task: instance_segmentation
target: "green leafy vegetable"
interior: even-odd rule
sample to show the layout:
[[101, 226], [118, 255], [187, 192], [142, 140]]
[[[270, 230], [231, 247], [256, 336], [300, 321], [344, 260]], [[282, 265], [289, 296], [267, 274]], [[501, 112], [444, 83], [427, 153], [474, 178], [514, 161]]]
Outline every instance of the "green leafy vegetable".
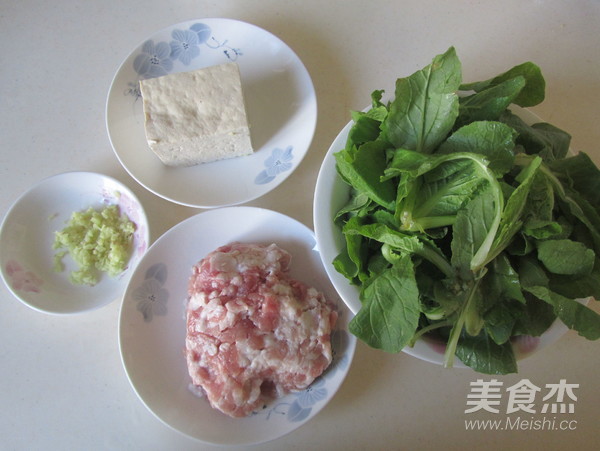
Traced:
[[505, 72], [489, 80], [466, 84], [461, 85], [460, 89], [464, 91], [473, 90], [479, 93], [495, 87], [512, 80], [524, 80], [524, 89], [520, 90], [513, 103], [523, 107], [529, 107], [534, 106], [542, 102], [545, 96], [545, 81], [538, 66], [530, 62], [527, 62], [516, 66]]
[[461, 78], [461, 66], [454, 49], [450, 48], [447, 52], [442, 55], [436, 56], [430, 65], [408, 77], [397, 79], [395, 93], [395, 101], [390, 105], [388, 114], [382, 124], [382, 129], [386, 137], [395, 148], [402, 148], [430, 154], [444, 139], [451, 129], [458, 114], [459, 104], [456, 92], [460, 84]]
[[541, 241], [538, 245], [538, 258], [550, 272], [557, 274], [570, 275], [583, 275], [590, 274], [593, 269], [595, 262], [595, 254], [592, 250], [588, 248], [582, 243], [566, 239], [562, 240], [547, 240]]
[[571, 135], [547, 123], [529, 125], [508, 109], [510, 105], [533, 106], [544, 100], [545, 82], [539, 67], [529, 61], [488, 80], [463, 84], [460, 61], [452, 47], [421, 70], [397, 80], [393, 99], [384, 104], [382, 90], [372, 92], [370, 110], [352, 113], [353, 123], [345, 147], [335, 154], [337, 170], [344, 181], [351, 186], [349, 202], [332, 218], [345, 234], [346, 246], [333, 262], [336, 269], [359, 288], [362, 307], [350, 324], [350, 331], [371, 346], [389, 352], [398, 352], [427, 333], [446, 341], [445, 366], [452, 367], [455, 356], [476, 371], [492, 374], [504, 374], [518, 371], [510, 339], [518, 335], [540, 336], [557, 318], [589, 340], [600, 338], [600, 316], [575, 299], [600, 295], [600, 171], [585, 153], [568, 156]]
[[388, 269], [375, 277], [365, 288], [365, 304], [358, 314], [352, 320], [349, 325], [350, 331], [371, 346], [390, 352], [396, 352], [408, 344], [418, 324], [420, 312], [418, 291], [414, 276], [413, 266], [410, 257], [404, 255]]

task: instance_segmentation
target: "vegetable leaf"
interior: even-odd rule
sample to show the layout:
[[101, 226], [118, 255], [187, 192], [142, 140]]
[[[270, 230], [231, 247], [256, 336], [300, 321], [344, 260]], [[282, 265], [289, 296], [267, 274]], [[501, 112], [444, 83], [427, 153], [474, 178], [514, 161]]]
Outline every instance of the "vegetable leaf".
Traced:
[[541, 158], [536, 158], [518, 175], [517, 180], [522, 182], [519, 185], [511, 194], [501, 215], [501, 219], [497, 231], [497, 233], [487, 255], [478, 262], [478, 268], [486, 264], [502, 252], [511, 242], [516, 233], [520, 230], [523, 221], [522, 217], [531, 186], [533, 182], [535, 175], [541, 163]]
[[461, 66], [453, 47], [446, 52], [434, 58], [430, 65], [406, 78], [397, 79], [395, 91], [395, 99], [390, 103], [389, 112], [385, 120], [382, 124], [382, 128], [388, 140], [397, 148], [403, 148], [425, 153], [431, 153], [447, 135], [450, 131], [458, 114], [458, 97], [456, 93], [461, 81]]
[[538, 258], [550, 272], [557, 274], [568, 275], [587, 275], [591, 273], [595, 262], [595, 254], [593, 250], [589, 249], [582, 243], [566, 239], [561, 240], [546, 240], [539, 242], [537, 246]]
[[514, 165], [514, 152], [516, 132], [511, 128], [501, 122], [479, 121], [468, 124], [462, 127], [452, 134], [439, 148], [439, 153], [470, 152], [485, 156], [489, 162], [488, 167], [499, 177], [508, 172]]
[[443, 227], [454, 223], [457, 213], [486, 182], [494, 185], [494, 192], [498, 199], [497, 207], [501, 209], [501, 190], [492, 171], [487, 167], [488, 161], [481, 155], [470, 152], [458, 152], [443, 154], [425, 155], [409, 150], [400, 149], [395, 152], [393, 159], [384, 173], [384, 179], [399, 175], [403, 176], [398, 185], [395, 214], [403, 230], [412, 231], [422, 231], [428, 228]]
[[524, 287], [529, 292], [537, 297], [553, 306], [556, 313], [563, 323], [568, 327], [577, 331], [582, 336], [590, 340], [597, 340], [600, 336], [600, 316], [594, 311], [588, 308], [584, 305], [576, 301], [554, 293], [545, 287], [536, 286]]
[[501, 345], [497, 344], [486, 333], [481, 333], [475, 337], [466, 334], [462, 337], [456, 350], [456, 355], [464, 364], [481, 373], [488, 374], [505, 374], [517, 372], [517, 365], [511, 344], [507, 342]]
[[353, 149], [352, 151], [344, 150], [335, 154], [336, 161], [338, 170], [344, 179], [350, 182], [359, 192], [367, 195], [370, 199], [387, 208], [393, 208], [395, 193], [395, 186], [389, 181], [380, 181], [380, 175], [385, 170], [386, 164], [385, 150], [388, 144], [382, 141], [371, 141], [361, 145], [358, 149]]
[[574, 189], [596, 209], [600, 209], [600, 171], [586, 153], [581, 152], [574, 156], [549, 163], [549, 166], [555, 176], [564, 179], [565, 184]]
[[498, 120], [508, 125], [517, 131], [518, 135], [516, 142], [529, 154], [534, 155], [538, 155], [546, 161], [550, 161], [564, 158], [568, 152], [571, 139], [570, 135], [556, 127], [550, 124], [544, 123], [540, 123], [529, 125], [516, 115], [507, 109]]
[[457, 120], [457, 124], [463, 124], [475, 121], [496, 121], [506, 109], [518, 96], [526, 84], [526, 79], [521, 76], [517, 76], [474, 94], [459, 98], [459, 116]]
[[471, 90], [479, 92], [492, 88], [517, 77], [521, 77], [525, 79], [525, 87], [514, 100], [514, 103], [523, 107], [529, 107], [534, 106], [542, 102], [545, 97], [545, 81], [538, 66], [531, 62], [527, 62], [516, 66], [509, 70], [489, 80], [461, 85], [460, 90]]
[[491, 187], [487, 187], [467, 204], [466, 207], [458, 212], [453, 229], [453, 237], [451, 245], [452, 251], [452, 263], [459, 271], [463, 279], [469, 279], [475, 277], [471, 271], [473, 260], [481, 248], [489, 238], [490, 232], [498, 222], [497, 210], [495, 204], [497, 201], [495, 192]]
[[401, 258], [389, 269], [379, 275], [367, 285], [362, 294], [363, 307], [349, 323], [349, 331], [374, 348], [390, 352], [398, 352], [409, 343], [417, 328], [420, 312], [418, 290], [414, 275], [413, 265], [409, 256], [405, 255]]

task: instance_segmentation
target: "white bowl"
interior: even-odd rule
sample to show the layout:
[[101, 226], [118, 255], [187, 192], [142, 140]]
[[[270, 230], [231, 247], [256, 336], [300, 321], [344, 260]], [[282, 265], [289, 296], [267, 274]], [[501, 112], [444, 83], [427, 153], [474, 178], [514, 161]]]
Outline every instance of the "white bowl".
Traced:
[[[325, 269], [338, 293], [352, 312], [356, 314], [360, 309], [359, 288], [349, 283], [347, 279], [334, 268], [332, 263], [335, 258], [345, 247], [345, 239], [339, 227], [334, 224], [333, 219], [336, 213], [346, 204], [350, 197], [350, 186], [343, 181], [336, 171], [336, 164], [334, 154], [344, 148], [353, 121], [350, 121], [340, 132], [331, 145], [325, 157], [319, 172], [316, 185], [313, 208], [314, 225], [317, 244]], [[553, 343], [569, 330], [558, 318], [549, 329], [539, 337], [520, 336], [513, 339], [513, 350], [517, 360], [521, 360]], [[444, 359], [445, 343], [437, 341], [428, 337], [424, 337], [416, 341], [413, 347], [404, 347], [403, 352], [423, 360], [442, 365]], [[541, 122], [540, 118], [528, 110], [515, 106], [511, 106], [511, 110], [529, 124]], [[454, 364], [455, 367], [466, 367], [457, 357]], [[587, 303], [588, 299], [579, 301]]]
[[[224, 445], [247, 445], [261, 443], [278, 438], [296, 429], [311, 419], [332, 399], [346, 376], [355, 350], [356, 338], [347, 332], [349, 313], [328, 279], [315, 246], [314, 234], [309, 228], [293, 219], [277, 212], [253, 207], [230, 207], [206, 211], [186, 219], [168, 231], [151, 246], [133, 274], [124, 296], [120, 314], [119, 343], [123, 364], [132, 386], [141, 400], [156, 417], [175, 430], [195, 439], [208, 443]], [[197, 391], [190, 388], [191, 383], [184, 354], [186, 329], [185, 310], [188, 283], [192, 267], [210, 252], [233, 241], [268, 244], [275, 243], [292, 254], [291, 276], [321, 290], [329, 300], [336, 303], [339, 317], [332, 339], [334, 358], [328, 369], [305, 390], [275, 400], [263, 409], [246, 418], [231, 418], [210, 407], [207, 400], [199, 397]]]
[[[2, 278], [13, 294], [26, 305], [41, 312], [56, 314], [69, 314], [97, 309], [121, 297], [132, 272], [147, 248], [149, 239], [149, 229], [144, 209], [134, 194], [126, 186], [114, 179], [104, 175], [88, 172], [68, 172], [44, 179], [19, 197], [9, 210], [0, 229], [0, 261]], [[69, 280], [69, 271], [75, 267], [68, 257], [64, 257], [65, 271], [59, 272], [54, 271], [54, 256], [56, 251], [53, 247], [55, 232], [63, 229], [73, 212], [85, 210], [90, 207], [100, 207], [116, 203], [136, 225], [132, 253], [127, 269], [117, 277], [113, 278], [104, 275], [95, 286], [74, 285]]]
[[[316, 95], [310, 75], [297, 55], [282, 41], [272, 34], [256, 26], [232, 19], [209, 18], [184, 22], [170, 26], [151, 35], [136, 47], [120, 66], [111, 85], [106, 104], [106, 123], [109, 137], [117, 158], [133, 178], [150, 191], [170, 201], [191, 207], [212, 208], [235, 205], [255, 199], [275, 189], [299, 166], [309, 148], [316, 127], [317, 111]], [[143, 111], [139, 80], [166, 74], [193, 70], [233, 61], [239, 66], [254, 151], [251, 155], [182, 168], [165, 166], [149, 148], [145, 136]], [[188, 51], [179, 53], [170, 49], [181, 49], [184, 44]]]

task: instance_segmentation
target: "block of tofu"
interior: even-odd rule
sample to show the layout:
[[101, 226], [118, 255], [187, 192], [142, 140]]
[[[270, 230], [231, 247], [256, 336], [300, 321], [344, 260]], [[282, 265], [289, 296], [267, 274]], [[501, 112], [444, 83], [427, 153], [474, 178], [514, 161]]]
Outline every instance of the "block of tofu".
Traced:
[[170, 166], [188, 166], [241, 156], [250, 155], [253, 151], [241, 84], [239, 68], [236, 63], [228, 63], [192, 71], [171, 74], [164, 76], [140, 81], [145, 119], [145, 132], [149, 146], [164, 164]]

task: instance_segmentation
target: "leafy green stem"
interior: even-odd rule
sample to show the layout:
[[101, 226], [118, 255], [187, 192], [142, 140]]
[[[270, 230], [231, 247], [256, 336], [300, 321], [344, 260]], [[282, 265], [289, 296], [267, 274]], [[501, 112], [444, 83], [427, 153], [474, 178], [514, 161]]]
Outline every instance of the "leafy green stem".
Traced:
[[[558, 193], [561, 198], [565, 198], [566, 194], [563, 186], [561, 182], [546, 164], [542, 162], [539, 166], [539, 171], [544, 174], [549, 182], [553, 185], [552, 186]], [[540, 157], [532, 155], [522, 154], [518, 154], [515, 158], [515, 165], [517, 166], [524, 167], [530, 165], [535, 159]]]
[[482, 270], [486, 263], [488, 254], [490, 251], [500, 224], [504, 207], [504, 200], [501, 187], [496, 179], [486, 166], [484, 169], [484, 173], [493, 190], [494, 196], [494, 219], [483, 242], [471, 260], [471, 270], [476, 273]]
[[474, 312], [472, 311], [475, 307], [476, 292], [477, 292], [482, 277], [479, 277], [473, 281], [467, 294], [467, 297], [463, 304], [456, 322], [452, 328], [450, 334], [447, 344], [444, 356], [444, 367], [449, 368], [453, 367], [456, 350], [460, 336], [467, 320]]
[[444, 321], [440, 321], [429, 325], [417, 331], [408, 345], [412, 347], [420, 337], [434, 330], [445, 327], [450, 327], [453, 323], [449, 319]]
[[408, 225], [406, 225], [406, 221], [400, 229], [413, 232], [424, 232], [425, 230], [449, 226], [453, 225], [456, 215], [448, 215], [446, 216], [442, 216], [422, 217], [417, 220], [419, 221], [413, 221]]
[[416, 254], [426, 259], [433, 264], [448, 278], [454, 278], [456, 274], [456, 271], [443, 255], [430, 247], [425, 243], [423, 248], [415, 250], [415, 254]]
[[[421, 241], [420, 245], [412, 248], [408, 254], [412, 253], [427, 260], [435, 266], [448, 278], [454, 278], [456, 274], [455, 270], [440, 251], [432, 247], [425, 241]], [[398, 253], [407, 253], [406, 250], [396, 248], [388, 243], [383, 243], [381, 250], [383, 255], [386, 260], [393, 264], [398, 258]]]

